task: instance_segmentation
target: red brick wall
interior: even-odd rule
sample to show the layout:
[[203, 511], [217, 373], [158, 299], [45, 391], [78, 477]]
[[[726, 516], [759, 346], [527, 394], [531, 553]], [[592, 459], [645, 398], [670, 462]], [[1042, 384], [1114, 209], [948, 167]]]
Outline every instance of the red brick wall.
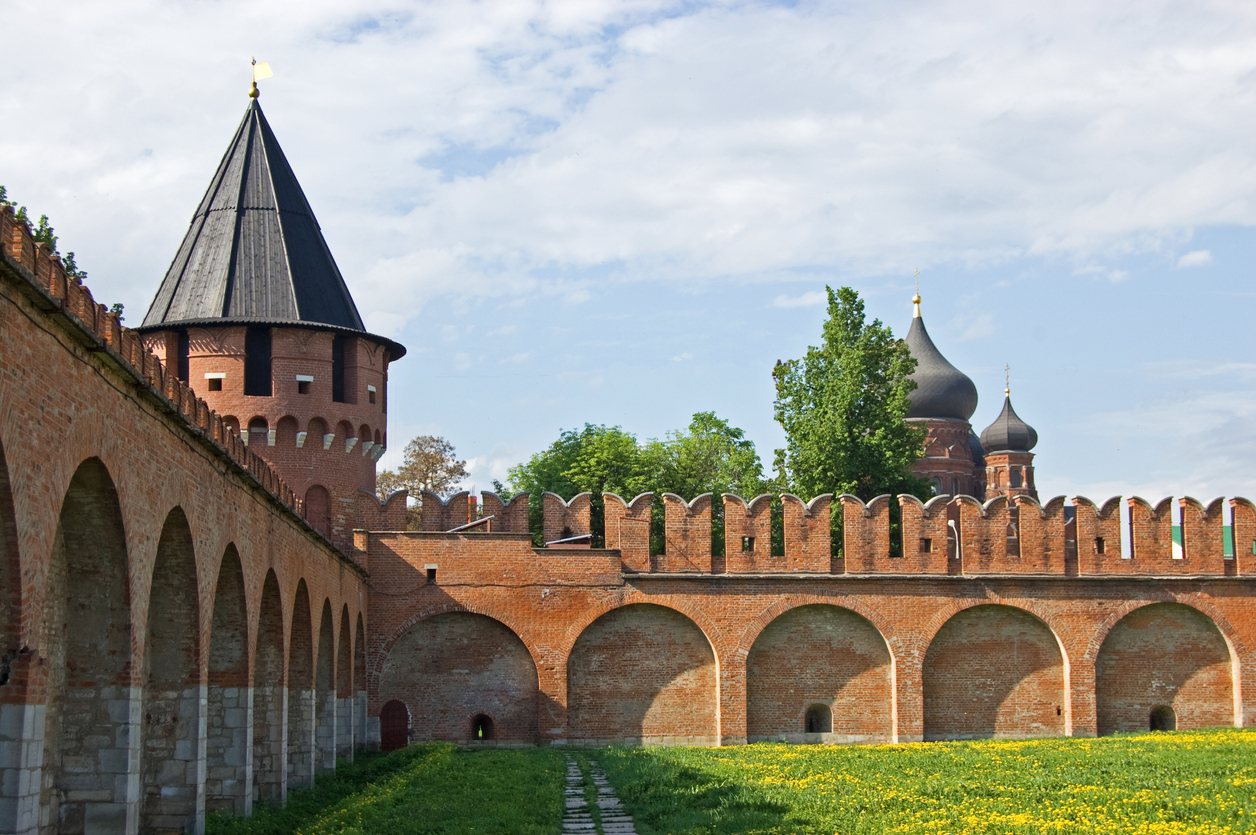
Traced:
[[830, 573], [834, 568], [832, 561], [832, 540], [830, 510], [833, 495], [824, 494], [804, 503], [799, 497], [784, 493], [781, 498], [783, 510], [785, 547], [789, 570]]
[[836, 741], [890, 741], [892, 734], [892, 708], [893, 698], [890, 655], [884, 638], [869, 621], [845, 608], [821, 605], [805, 605], [790, 610], [771, 622], [756, 638], [746, 662], [747, 702], [747, 733], [750, 741], [802, 734], [807, 707], [820, 702], [832, 708], [832, 732], [840, 736]]
[[639, 740], [709, 744], [719, 739], [716, 705], [717, 683], [715, 659], [706, 637], [694, 623], [675, 610], [653, 605], [636, 605], [618, 609], [599, 618], [581, 634], [568, 659], [569, 735], [572, 740]]
[[1098, 733], [1148, 730], [1151, 710], [1160, 704], [1173, 708], [1179, 729], [1231, 725], [1234, 719], [1230, 655], [1218, 628], [1196, 610], [1170, 602], [1141, 607], [1122, 618], [1106, 636], [1096, 662]]
[[650, 535], [652, 492], [640, 494], [629, 503], [614, 493], [603, 493], [605, 513], [605, 532], [606, 548], [619, 550], [625, 571], [644, 572], [651, 570]]
[[668, 493], [663, 496], [665, 513], [665, 526], [666, 538], [665, 553], [654, 556], [654, 568], [659, 571], [699, 571], [709, 573], [712, 567], [711, 494], [703, 494], [688, 502], [674, 494]]
[[553, 493], [545, 492], [543, 496], [544, 528], [544, 542], [550, 542], [564, 538], [564, 530], [570, 537], [591, 533], [591, 494], [586, 492], [578, 494], [568, 501]]
[[954, 739], [996, 737], [1025, 737], [1063, 735], [1065, 728], [1064, 710], [1066, 702], [1062, 659], [1057, 641], [1047, 626], [1028, 613], [1005, 606], [978, 606], [962, 611], [947, 622], [930, 644], [923, 667], [924, 731], [925, 739]]
[[416, 739], [422, 740], [470, 741], [472, 720], [479, 713], [492, 718], [497, 741], [535, 742], [537, 735], [538, 678], [535, 664], [523, 642], [508, 628], [492, 618], [464, 612], [448, 612], [418, 622], [396, 642], [381, 669], [379, 691], [381, 702], [398, 699], [408, 706]]
[[[730, 494], [723, 494], [725, 514], [725, 566], [728, 573], [774, 571], [784, 570], [786, 566], [785, 556], [773, 557], [771, 550], [771, 496], [764, 494], [747, 501], [740, 497]], [[753, 538], [753, 548], [747, 550], [743, 549], [746, 537]]]

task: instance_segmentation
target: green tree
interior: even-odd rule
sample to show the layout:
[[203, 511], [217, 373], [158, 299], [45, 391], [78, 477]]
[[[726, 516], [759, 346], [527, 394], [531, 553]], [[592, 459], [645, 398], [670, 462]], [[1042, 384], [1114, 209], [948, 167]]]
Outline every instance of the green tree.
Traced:
[[777, 451], [775, 465], [783, 482], [803, 499], [824, 493], [853, 494], [865, 501], [884, 493], [911, 493], [925, 500], [932, 494], [927, 481], [913, 476], [911, 468], [922, 452], [925, 430], [904, 422], [915, 383], [908, 378], [917, 365], [906, 344], [878, 320], [866, 322], [864, 305], [857, 292], [845, 286], [836, 291], [828, 287], [828, 314], [821, 346], [809, 348], [804, 358], [777, 364], [773, 373], [776, 384], [775, 417], [785, 430], [787, 446]]
[[[409, 491], [412, 499], [418, 499], [420, 491], [425, 490], [445, 498], [452, 493], [459, 483], [468, 476], [464, 461], [458, 459], [453, 445], [443, 437], [422, 435], [411, 440], [404, 449], [403, 462], [397, 470], [384, 470], [377, 475], [377, 494], [382, 501], [397, 490], [405, 489]], [[418, 530], [421, 525], [421, 505], [407, 507], [409, 529]]]

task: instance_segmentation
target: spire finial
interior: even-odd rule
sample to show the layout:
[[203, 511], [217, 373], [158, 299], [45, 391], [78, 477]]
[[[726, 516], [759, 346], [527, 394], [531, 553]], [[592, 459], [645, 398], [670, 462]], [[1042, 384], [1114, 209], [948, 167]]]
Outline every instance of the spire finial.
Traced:
[[1005, 364], [1005, 396], [1010, 397], [1010, 364]]
[[269, 67], [268, 62], [257, 62], [254, 57], [252, 60], [252, 83], [248, 94], [251, 99], [255, 100], [259, 97], [260, 92], [257, 86], [257, 81], [266, 78], [272, 77], [273, 73]]
[[921, 318], [921, 313], [920, 308], [921, 298], [919, 294], [919, 279], [918, 281], [919, 271], [917, 267], [915, 270], [916, 290], [912, 300], [914, 305], [913, 318]]

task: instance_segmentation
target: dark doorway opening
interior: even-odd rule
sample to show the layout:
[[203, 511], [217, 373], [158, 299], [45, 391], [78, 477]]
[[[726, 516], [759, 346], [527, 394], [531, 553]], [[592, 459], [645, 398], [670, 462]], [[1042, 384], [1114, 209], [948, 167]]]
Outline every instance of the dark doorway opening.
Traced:
[[1150, 731], [1172, 731], [1176, 729], [1176, 718], [1175, 713], [1171, 707], [1163, 705], [1152, 708], [1150, 716]]
[[494, 739], [494, 722], [492, 718], [484, 714], [477, 714], [472, 720], [472, 741], [489, 741]]
[[807, 710], [805, 716], [805, 733], [832, 733], [832, 715], [829, 707], [822, 704], [813, 704]]
[[406, 747], [408, 743], [410, 717], [408, 708], [402, 701], [392, 700], [383, 705], [380, 715], [381, 739], [381, 750], [390, 751]]

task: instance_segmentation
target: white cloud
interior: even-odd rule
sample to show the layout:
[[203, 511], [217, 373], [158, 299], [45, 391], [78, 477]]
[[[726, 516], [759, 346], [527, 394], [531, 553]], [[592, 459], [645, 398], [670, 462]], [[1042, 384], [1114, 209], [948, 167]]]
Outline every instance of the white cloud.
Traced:
[[[7, 8], [6, 25], [30, 35], [5, 45], [11, 81], [0, 96], [0, 121], [41, 127], [0, 137], [0, 158], [23, 161], [4, 175], [13, 195], [54, 220], [103, 298], [146, 307], [244, 107], [248, 56], [264, 54], [277, 74], [263, 83], [263, 104], [369, 323], [394, 335], [434, 297], [482, 298], [548, 295], [576, 304], [592, 298], [587, 270], [619, 280], [799, 277], [801, 269], [864, 277], [943, 263], [990, 264], [1035, 252], [1088, 262], [1112, 252], [1154, 251], [1207, 224], [1256, 225], [1256, 110], [1250, 106], [1250, 80], [1256, 72], [1256, 6], [1171, 0], [1059, 3], [1033, 10], [986, 0], [866, 5], [649, 2], [554, 4], [534, 0], [378, 5], [349, 0], [271, 7], [235, 1], [171, 6], [156, 16], [147, 0]], [[814, 292], [776, 298], [774, 306], [822, 304]], [[46, 119], [47, 101], [75, 117]], [[43, 61], [46, 44], [56, 40], [59, 60]]]
[[791, 296], [783, 294], [775, 297], [772, 303], [773, 307], [790, 308], [823, 305], [827, 300], [827, 294], [822, 291], [808, 291], [796, 296]]
[[1204, 266], [1211, 264], [1214, 260], [1212, 254], [1209, 250], [1195, 250], [1185, 254], [1178, 259], [1177, 266], [1180, 268], [1186, 268]]
[[693, 354], [686, 352], [681, 354], [676, 355], [671, 358], [673, 362], [682, 362], [693, 358]]
[[959, 341], [968, 341], [993, 336], [995, 333], [993, 313], [982, 313], [975, 316], [967, 317], [958, 317], [951, 322], [952, 326], [961, 329]]

